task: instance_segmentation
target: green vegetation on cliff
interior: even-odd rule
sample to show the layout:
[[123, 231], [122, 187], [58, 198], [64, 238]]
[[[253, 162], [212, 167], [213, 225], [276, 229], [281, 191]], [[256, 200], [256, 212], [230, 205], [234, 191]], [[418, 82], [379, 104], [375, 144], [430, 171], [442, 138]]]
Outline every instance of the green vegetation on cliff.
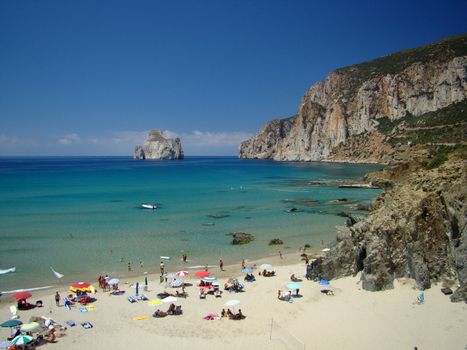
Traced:
[[355, 95], [358, 89], [366, 80], [380, 76], [399, 73], [411, 65], [418, 62], [425, 63], [430, 61], [439, 62], [446, 62], [455, 57], [463, 56], [467, 55], [467, 34], [451, 37], [435, 43], [421, 47], [402, 51], [370, 61], [341, 68], [336, 70], [336, 73], [343, 74], [351, 77], [346, 93], [349, 97]]

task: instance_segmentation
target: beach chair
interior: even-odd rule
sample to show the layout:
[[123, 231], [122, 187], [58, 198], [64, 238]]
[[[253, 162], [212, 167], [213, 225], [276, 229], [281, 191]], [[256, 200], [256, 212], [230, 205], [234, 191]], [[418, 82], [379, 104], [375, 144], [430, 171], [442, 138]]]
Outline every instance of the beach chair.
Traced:
[[146, 294], [141, 294], [139, 297], [139, 299], [145, 301], [149, 300], [150, 299], [146, 296], [144, 295]]
[[130, 303], [134, 303], [138, 301], [132, 296], [128, 296], [128, 300]]
[[17, 315], [17, 307], [15, 305], [11, 305], [9, 308], [11, 316], [11, 319], [19, 319], [19, 315]]

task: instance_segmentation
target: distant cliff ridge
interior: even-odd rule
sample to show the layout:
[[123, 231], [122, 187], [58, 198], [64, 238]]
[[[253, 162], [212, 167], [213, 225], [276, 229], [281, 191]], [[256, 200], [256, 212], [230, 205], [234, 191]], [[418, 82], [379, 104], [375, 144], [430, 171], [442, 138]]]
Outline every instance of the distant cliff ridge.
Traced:
[[148, 132], [147, 138], [142, 146], [139, 145], [135, 147], [134, 154], [134, 159], [143, 159], [164, 160], [183, 159], [184, 156], [180, 140], [179, 138], [173, 139], [165, 138], [160, 130], [156, 129], [153, 129]]
[[[241, 143], [239, 150], [239, 158], [270, 159], [288, 161], [341, 161], [390, 163], [397, 155], [396, 148], [407, 144], [438, 143], [452, 143], [451, 133], [446, 129], [458, 124], [465, 131], [467, 86], [467, 35], [446, 39], [424, 47], [403, 51], [368, 62], [339, 69], [329, 74], [326, 80], [315, 83], [303, 97], [296, 116], [282, 120], [274, 120], [266, 124], [257, 135]], [[437, 112], [441, 110], [452, 115], [451, 106], [463, 110], [463, 116], [456, 115], [453, 120]], [[455, 143], [464, 141], [466, 133], [459, 131]], [[417, 117], [426, 121], [423, 127], [416, 125]], [[426, 136], [422, 139], [415, 137], [419, 131]], [[413, 121], [410, 128], [406, 126], [406, 121]]]

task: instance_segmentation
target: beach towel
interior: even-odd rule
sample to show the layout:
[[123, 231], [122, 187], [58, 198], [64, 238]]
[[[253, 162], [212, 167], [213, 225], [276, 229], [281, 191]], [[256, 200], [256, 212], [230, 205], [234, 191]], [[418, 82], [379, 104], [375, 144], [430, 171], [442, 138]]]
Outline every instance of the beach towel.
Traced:
[[73, 327], [77, 325], [75, 321], [71, 320], [67, 320], [69, 321], [66, 321], [66, 324], [71, 327]]
[[211, 313], [202, 318], [205, 320], [214, 320], [218, 319], [218, 316], [215, 314]]
[[85, 323], [81, 323], [82, 327], [86, 329], [94, 328], [93, 327], [93, 325], [89, 322], [83, 322]]
[[132, 320], [147, 320], [150, 318], [147, 316], [136, 316], [138, 317], [133, 317]]
[[81, 313], [85, 313], [89, 311], [88, 310], [86, 307], [83, 307], [79, 308], [79, 310]]
[[128, 301], [131, 303], [135, 303], [137, 301], [134, 297], [130, 296], [128, 296]]
[[96, 307], [92, 305], [88, 306], [85, 308], [89, 311], [95, 311], [96, 309]]

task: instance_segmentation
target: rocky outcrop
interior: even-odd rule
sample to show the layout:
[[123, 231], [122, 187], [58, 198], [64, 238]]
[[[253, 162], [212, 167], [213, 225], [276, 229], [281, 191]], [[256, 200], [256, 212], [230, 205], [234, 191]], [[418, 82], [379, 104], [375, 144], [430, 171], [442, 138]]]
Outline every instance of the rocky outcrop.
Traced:
[[143, 159], [164, 160], [183, 159], [184, 156], [180, 140], [179, 138], [173, 139], [165, 138], [160, 130], [156, 129], [150, 130], [146, 139], [143, 146], [136, 146], [134, 152], [134, 159]]
[[421, 48], [404, 51], [369, 62], [340, 69], [330, 73], [326, 79], [315, 84], [303, 97], [296, 116], [283, 120], [274, 120], [266, 124], [256, 136], [241, 143], [239, 150], [239, 158], [271, 159], [285, 161], [321, 161], [388, 162], [392, 161], [394, 145], [386, 142], [387, 136], [379, 127], [382, 120], [397, 121], [409, 116], [418, 116], [447, 107], [457, 102], [465, 100], [467, 96], [467, 35], [451, 38]]
[[234, 245], [238, 245], [245, 244], [249, 243], [254, 240], [254, 236], [252, 234], [243, 232], [236, 232], [232, 234], [233, 236], [232, 242], [230, 242]]
[[327, 256], [308, 268], [308, 278], [333, 278], [346, 275], [354, 275], [361, 271], [362, 285], [364, 289], [373, 291], [392, 288], [394, 277], [409, 277], [414, 278], [419, 289], [429, 288], [432, 282], [444, 279], [457, 279], [462, 288], [454, 294], [453, 300], [465, 300], [467, 280], [467, 211], [466, 204], [467, 192], [466, 179], [467, 169], [465, 160], [453, 157], [438, 168], [428, 170], [421, 163], [404, 164], [371, 174], [368, 178], [393, 183], [392, 187], [374, 201], [367, 218], [350, 224], [348, 228], [342, 228], [335, 244]]

